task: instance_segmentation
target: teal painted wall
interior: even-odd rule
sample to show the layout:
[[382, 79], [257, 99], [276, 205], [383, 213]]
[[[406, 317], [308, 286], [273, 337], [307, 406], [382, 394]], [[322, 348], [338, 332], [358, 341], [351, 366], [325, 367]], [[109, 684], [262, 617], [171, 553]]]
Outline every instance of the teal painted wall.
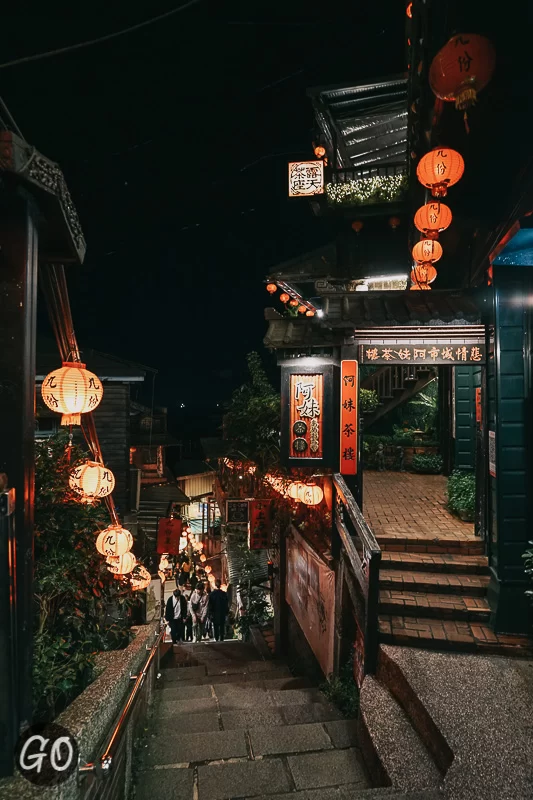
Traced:
[[470, 366], [454, 366], [455, 415], [454, 465], [455, 469], [470, 470], [475, 470], [476, 450], [475, 392], [475, 387], [480, 385], [481, 369]]

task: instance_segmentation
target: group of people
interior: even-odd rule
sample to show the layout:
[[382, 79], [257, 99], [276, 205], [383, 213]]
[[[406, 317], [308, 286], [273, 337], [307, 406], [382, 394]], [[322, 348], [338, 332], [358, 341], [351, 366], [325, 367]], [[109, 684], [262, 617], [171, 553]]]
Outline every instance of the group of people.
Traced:
[[215, 583], [216, 588], [212, 591], [209, 582], [198, 582], [188, 598], [185, 591], [177, 587], [167, 601], [165, 611], [165, 618], [170, 627], [172, 643], [185, 642], [199, 642], [206, 638], [213, 638], [217, 641], [223, 641], [225, 637], [226, 618], [228, 614], [228, 602], [227, 593], [221, 589], [221, 582], [218, 578]]

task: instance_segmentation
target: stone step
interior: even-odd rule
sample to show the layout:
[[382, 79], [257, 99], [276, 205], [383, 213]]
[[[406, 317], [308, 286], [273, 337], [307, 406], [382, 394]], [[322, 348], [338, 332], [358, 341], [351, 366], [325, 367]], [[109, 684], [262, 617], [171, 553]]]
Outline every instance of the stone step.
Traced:
[[437, 572], [442, 573], [465, 573], [487, 575], [489, 574], [488, 558], [485, 556], [475, 555], [419, 553], [382, 551], [381, 569], [394, 569]]
[[243, 665], [237, 671], [233, 665], [228, 665], [227, 669], [222, 665], [215, 665], [209, 673], [205, 665], [177, 668], [163, 667], [161, 673], [165, 684], [186, 682], [198, 685], [233, 682], [238, 683], [246, 683], [253, 681], [289, 679], [293, 678], [288, 666], [268, 668], [270, 662], [261, 662], [264, 670], [256, 670], [246, 671]]
[[285, 794], [263, 795], [253, 800], [386, 800], [390, 798], [394, 800], [440, 800], [444, 794], [438, 789], [430, 790], [426, 789], [420, 792], [404, 792], [391, 786], [368, 789], [362, 789], [352, 784], [345, 784], [340, 786], [311, 790], [298, 791]]
[[482, 575], [439, 573], [424, 571], [417, 571], [380, 568], [379, 583], [380, 588], [431, 593], [452, 594], [458, 594], [484, 597], [490, 580], [489, 575]]
[[383, 551], [395, 552], [418, 553], [463, 555], [484, 555], [484, 543], [477, 537], [460, 539], [436, 533], [429, 538], [421, 538], [404, 536], [400, 534], [395, 536], [385, 535], [377, 535], [377, 541]]
[[379, 613], [394, 616], [418, 617], [476, 622], [488, 622], [490, 615], [490, 609], [486, 599], [460, 595], [441, 594], [398, 590], [381, 589], [379, 593]]
[[366, 675], [361, 691], [359, 724], [360, 740], [367, 767], [374, 785], [392, 785], [396, 788], [406, 791], [436, 790], [441, 784], [441, 774], [422, 740], [412, 726], [407, 716], [391, 694], [381, 683], [371, 676]]
[[423, 647], [428, 649], [477, 653], [489, 655], [508, 655], [529, 658], [533, 658], [533, 646], [531, 640], [525, 637], [496, 634], [487, 624], [464, 621], [440, 620], [421, 617], [379, 615], [379, 638], [381, 643], [406, 646]]

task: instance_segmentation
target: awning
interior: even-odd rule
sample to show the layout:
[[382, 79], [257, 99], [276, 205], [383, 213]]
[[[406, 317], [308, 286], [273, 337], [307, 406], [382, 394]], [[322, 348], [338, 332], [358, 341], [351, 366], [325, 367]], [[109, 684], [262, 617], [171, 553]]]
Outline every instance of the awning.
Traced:
[[166, 503], [175, 503], [181, 505], [186, 505], [190, 503], [190, 498], [175, 484], [162, 484], [158, 485], [150, 485], [141, 489], [141, 501], [148, 501]]

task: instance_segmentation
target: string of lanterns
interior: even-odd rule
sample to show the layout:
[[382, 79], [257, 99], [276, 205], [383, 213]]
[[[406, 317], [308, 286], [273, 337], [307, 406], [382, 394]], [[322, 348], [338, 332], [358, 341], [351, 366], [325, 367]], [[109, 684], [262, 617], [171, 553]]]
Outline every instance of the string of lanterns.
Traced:
[[[292, 297], [286, 292], [282, 292], [279, 296], [280, 302], [291, 309], [294, 309], [293, 316], [299, 313], [308, 317], [314, 317], [316, 312], [313, 308], [303, 303], [296, 297]], [[272, 295], [277, 291], [278, 287], [276, 283], [269, 282], [266, 286], [267, 291]]]

